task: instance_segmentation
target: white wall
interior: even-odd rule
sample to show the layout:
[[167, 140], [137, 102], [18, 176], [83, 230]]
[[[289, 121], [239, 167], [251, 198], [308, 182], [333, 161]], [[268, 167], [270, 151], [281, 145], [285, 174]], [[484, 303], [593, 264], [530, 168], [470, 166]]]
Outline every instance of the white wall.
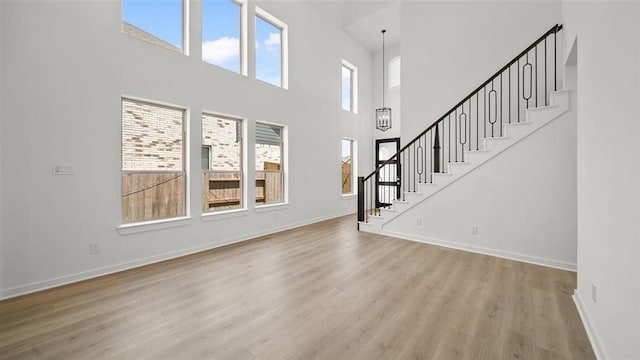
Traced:
[[[214, 246], [337, 215], [355, 212], [356, 198], [342, 199], [340, 179], [341, 136], [359, 139], [360, 172], [372, 162], [370, 149], [372, 109], [371, 54], [345, 35], [305, 2], [260, 2], [261, 7], [289, 25], [289, 91], [200, 62], [199, 2], [191, 2], [191, 57], [162, 49], [121, 33], [121, 10], [119, 1], [68, 2], [18, 1], [6, 3], [2, 32], [7, 41], [1, 45], [4, 63], [2, 84], [12, 91], [3, 93], [1, 154], [6, 154], [2, 167], [2, 194], [2, 280], [0, 297], [9, 296]], [[121, 236], [117, 230], [120, 221], [120, 100], [123, 94], [189, 107], [190, 199], [191, 218], [182, 226]], [[238, 217], [200, 219], [200, 113], [203, 109], [249, 118], [249, 145], [254, 141], [253, 125], [258, 119], [288, 125], [289, 143], [289, 207], [263, 212], [255, 211], [250, 203], [248, 211]], [[359, 68], [360, 112], [356, 115], [343, 112], [340, 105], [341, 58], [347, 59]], [[70, 176], [51, 176], [51, 165], [55, 162], [73, 163], [75, 174]], [[89, 243], [100, 243], [101, 254], [89, 255]], [[248, 146], [249, 169], [253, 168], [253, 148]], [[253, 7], [249, 7], [249, 34], [253, 28]], [[248, 184], [253, 183], [254, 174], [250, 170]], [[249, 199], [255, 194], [249, 187]]]
[[402, 139], [411, 139], [425, 129], [539, 37], [560, 21], [560, 1], [402, 1], [402, 35], [401, 39], [402, 71], [402, 108], [403, 118]]
[[[4, 143], [3, 132], [3, 127], [4, 89], [4, 79], [3, 75], [4, 71], [3, 63], [3, 59], [5, 52], [2, 50], [0, 53], [0, 202], [3, 202], [3, 177], [4, 167], [3, 163], [4, 149], [2, 145]], [[0, 203], [0, 289], [3, 289], [3, 268], [2, 264], [3, 254], [3, 231], [4, 225], [3, 207]], [[5, 30], [4, 26], [5, 22], [4, 17], [4, 2], [0, 0], [0, 50], [4, 48], [4, 38]]]
[[[576, 302], [581, 310], [589, 333], [601, 359], [636, 359], [640, 358], [640, 258], [640, 231], [638, 227], [640, 216], [640, 151], [638, 147], [640, 136], [640, 25], [640, 4], [629, 2], [576, 2], [568, 1], [563, 3], [563, 12], [566, 42], [571, 45], [577, 37], [578, 50], [577, 69], [578, 103], [577, 143], [578, 163], [577, 177], [578, 247], [578, 287], [576, 293]], [[596, 302], [592, 298], [592, 285], [596, 286]]]
[[[461, 248], [494, 255], [568, 269], [575, 269], [576, 257], [576, 138], [575, 111], [571, 110], [541, 129], [480, 166], [459, 180], [385, 225], [385, 232], [407, 238]], [[472, 235], [472, 227], [478, 227], [478, 235]]]

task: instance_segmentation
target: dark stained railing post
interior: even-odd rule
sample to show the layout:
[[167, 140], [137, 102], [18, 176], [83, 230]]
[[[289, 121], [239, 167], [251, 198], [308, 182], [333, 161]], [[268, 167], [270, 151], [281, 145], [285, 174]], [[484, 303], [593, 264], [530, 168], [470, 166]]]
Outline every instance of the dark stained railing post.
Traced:
[[357, 212], [358, 220], [359, 222], [363, 222], [365, 219], [365, 200], [364, 181], [364, 177], [359, 176], [358, 179], [357, 187], [358, 201], [358, 208]]
[[435, 128], [435, 138], [433, 148], [433, 160], [434, 168], [433, 172], [436, 173], [440, 173], [440, 152], [441, 146], [440, 146], [438, 125], [436, 125]]

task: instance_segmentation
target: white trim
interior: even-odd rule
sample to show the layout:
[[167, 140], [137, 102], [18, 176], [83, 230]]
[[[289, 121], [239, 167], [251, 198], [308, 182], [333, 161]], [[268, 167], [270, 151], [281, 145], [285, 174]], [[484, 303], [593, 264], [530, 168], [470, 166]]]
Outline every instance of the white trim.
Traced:
[[346, 60], [342, 59], [341, 63], [343, 67], [347, 68], [350, 72], [350, 103], [351, 107], [350, 110], [342, 109], [346, 111], [350, 112], [354, 114], [358, 114], [358, 68]]
[[289, 202], [284, 202], [280, 203], [276, 203], [263, 205], [256, 205], [254, 209], [255, 212], [258, 213], [274, 211], [281, 210], [287, 210], [289, 206]]
[[90, 279], [147, 265], [181, 257], [200, 252], [253, 239], [259, 237], [311, 224], [352, 214], [352, 211], [333, 213], [332, 214], [269, 229], [238, 236], [219, 243], [213, 243], [201, 245], [135, 260], [125, 262], [118, 264], [85, 271], [19, 286], [3, 290], [0, 290], [0, 300], [3, 300], [72, 283]]
[[122, 235], [127, 235], [159, 230], [176, 227], [187, 226], [191, 224], [191, 216], [184, 216], [182, 217], [178, 217], [163, 219], [141, 222], [122, 224], [117, 227], [118, 232]]
[[[288, 25], [276, 17], [259, 7], [255, 5], [255, 16], [269, 23], [280, 30], [281, 39], [281, 82], [280, 87], [287, 90], [289, 85], [288, 72]], [[271, 83], [256, 78], [256, 79], [272, 85]], [[254, 67], [257, 65], [254, 58]], [[254, 30], [254, 36], [255, 34], [255, 28]]]
[[237, 209], [222, 211], [210, 212], [203, 213], [200, 217], [202, 222], [208, 222], [225, 219], [248, 216], [249, 212], [247, 208], [243, 208]]
[[542, 258], [513, 252], [494, 249], [438, 239], [407, 234], [399, 232], [385, 230], [378, 233], [384, 235], [391, 236], [406, 240], [429, 244], [465, 251], [507, 259], [537, 265], [564, 270], [577, 272], [577, 264], [557, 260]]
[[588, 336], [591, 345], [597, 360], [604, 360], [609, 359], [601, 340], [591, 319], [581, 299], [576, 288], [572, 297], [576, 306], [577, 310], [582, 322], [584, 328]]
[[357, 198], [357, 193], [351, 193], [347, 194], [342, 194], [341, 196], [342, 200], [347, 200], [355, 198]]

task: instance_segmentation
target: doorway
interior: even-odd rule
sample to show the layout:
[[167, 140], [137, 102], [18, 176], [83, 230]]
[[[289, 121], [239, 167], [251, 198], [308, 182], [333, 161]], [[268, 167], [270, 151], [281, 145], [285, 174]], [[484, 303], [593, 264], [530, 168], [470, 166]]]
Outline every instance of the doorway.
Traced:
[[[392, 200], [400, 198], [401, 165], [399, 158], [395, 158], [386, 164], [379, 172], [375, 178], [375, 184], [376, 188], [375, 197], [376, 208], [391, 206]], [[387, 139], [377, 139], [375, 143], [376, 159], [375, 167], [377, 168], [390, 159], [400, 150], [400, 138], [389, 138]]]

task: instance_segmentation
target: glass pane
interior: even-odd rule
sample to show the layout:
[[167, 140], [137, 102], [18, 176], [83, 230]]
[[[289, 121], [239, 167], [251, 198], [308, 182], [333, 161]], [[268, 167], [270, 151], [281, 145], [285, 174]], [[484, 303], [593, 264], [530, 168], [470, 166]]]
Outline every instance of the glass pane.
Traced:
[[380, 182], [396, 182], [397, 180], [397, 165], [395, 164], [387, 164], [381, 169], [380, 170], [378, 174], [378, 178]]
[[183, 0], [122, 0], [123, 27], [123, 31], [133, 36], [171, 50], [182, 52], [183, 46]]
[[122, 171], [155, 171], [159, 170], [172, 171], [183, 171], [183, 124], [184, 112], [183, 110], [132, 100], [122, 99]]
[[237, 209], [242, 207], [242, 173], [238, 171], [234, 172], [221, 172], [213, 171], [203, 173], [203, 212], [210, 212]]
[[255, 200], [257, 204], [266, 204], [281, 203], [284, 201], [283, 190], [284, 186], [283, 181], [283, 171], [256, 171], [256, 187], [255, 192], [256, 196]]
[[282, 128], [277, 126], [269, 125], [260, 123], [256, 123], [255, 165], [257, 170], [282, 170]]
[[201, 157], [202, 155], [202, 161], [201, 165], [202, 170], [208, 170], [210, 169], [211, 149], [209, 146], [203, 146], [202, 148], [202, 152]]
[[352, 154], [353, 140], [342, 139], [342, 149], [341, 168], [342, 176], [341, 180], [342, 186], [342, 194], [348, 194], [353, 193], [353, 189], [352, 166], [353, 168]]
[[385, 142], [383, 143], [379, 143], [379, 160], [383, 161], [387, 160], [397, 152], [396, 142]]
[[241, 122], [240, 120], [207, 114], [202, 114], [202, 145], [210, 147], [211, 151], [211, 161], [209, 169], [221, 171], [241, 171], [242, 147], [240, 133]]
[[272, 24], [257, 16], [256, 17], [256, 40], [255, 44], [256, 78], [263, 81], [273, 84], [277, 86], [282, 86], [282, 79], [281, 74], [282, 64], [281, 59], [282, 55], [281, 44], [281, 30]]
[[136, 222], [181, 216], [185, 216], [185, 172], [133, 172], [133, 173], [122, 173], [122, 223]]
[[397, 192], [396, 194], [397, 190], [395, 186], [382, 186], [382, 185], [378, 187], [378, 201], [382, 203], [389, 204], [394, 200], [396, 199]]
[[352, 75], [352, 71], [348, 68], [342, 65], [342, 109], [349, 111], [351, 111], [351, 96], [352, 92], [351, 87], [352, 80], [351, 79]]
[[240, 72], [240, 14], [241, 6], [233, 0], [202, 0], [202, 60], [209, 63], [213, 64], [238, 73]]

